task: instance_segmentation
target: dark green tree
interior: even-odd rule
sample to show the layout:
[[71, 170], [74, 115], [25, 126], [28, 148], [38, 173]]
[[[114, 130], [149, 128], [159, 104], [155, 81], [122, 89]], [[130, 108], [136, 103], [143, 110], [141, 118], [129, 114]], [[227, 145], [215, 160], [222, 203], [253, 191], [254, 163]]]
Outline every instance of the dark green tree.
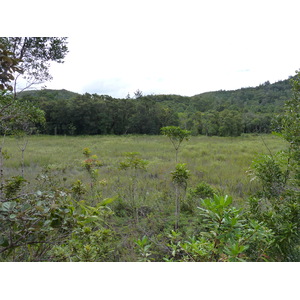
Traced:
[[239, 136], [242, 132], [242, 119], [239, 112], [226, 109], [219, 113], [219, 125], [220, 123], [219, 131], [219, 135], [222, 136]]
[[209, 136], [218, 135], [219, 131], [219, 112], [212, 110], [209, 111], [202, 114], [202, 134]]

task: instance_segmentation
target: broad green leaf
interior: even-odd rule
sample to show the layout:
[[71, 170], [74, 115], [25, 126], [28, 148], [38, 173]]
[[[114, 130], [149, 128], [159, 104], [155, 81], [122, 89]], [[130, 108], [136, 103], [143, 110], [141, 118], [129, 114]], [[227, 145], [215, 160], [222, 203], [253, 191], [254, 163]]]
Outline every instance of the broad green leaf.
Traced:
[[103, 201], [99, 203], [101, 205], [99, 206], [104, 206], [111, 203], [117, 199], [117, 197], [112, 197], [114, 198], [107, 198], [103, 200]]
[[1, 210], [4, 211], [10, 211], [14, 209], [17, 203], [14, 201], [10, 201], [12, 202], [6, 202], [2, 203]]

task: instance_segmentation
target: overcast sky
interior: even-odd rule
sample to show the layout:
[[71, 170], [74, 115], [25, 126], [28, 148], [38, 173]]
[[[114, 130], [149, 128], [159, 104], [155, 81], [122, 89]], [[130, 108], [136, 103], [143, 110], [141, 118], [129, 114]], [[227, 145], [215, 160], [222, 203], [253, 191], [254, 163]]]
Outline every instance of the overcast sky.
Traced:
[[270, 1], [266, 0], [204, 0], [192, 1], [188, 0], [178, 1], [154, 0], [148, 1], [138, 0], [121, 0], [93, 1], [88, 0], [79, 2], [73, 1], [59, 2], [42, 8], [43, 15], [37, 15], [33, 18], [25, 18], [23, 8], [29, 11], [28, 1], [21, 2], [19, 16], [25, 20], [22, 35], [33, 36], [69, 36], [69, 51], [64, 64], [56, 64], [51, 67], [51, 73], [54, 78], [52, 82], [46, 84], [48, 88], [59, 89], [63, 88], [75, 92], [105, 94], [120, 98], [139, 89], [145, 94], [168, 94], [193, 95], [208, 91], [236, 89], [243, 87], [255, 86], [268, 81], [273, 82], [287, 78], [300, 68], [299, 9], [299, 0]]

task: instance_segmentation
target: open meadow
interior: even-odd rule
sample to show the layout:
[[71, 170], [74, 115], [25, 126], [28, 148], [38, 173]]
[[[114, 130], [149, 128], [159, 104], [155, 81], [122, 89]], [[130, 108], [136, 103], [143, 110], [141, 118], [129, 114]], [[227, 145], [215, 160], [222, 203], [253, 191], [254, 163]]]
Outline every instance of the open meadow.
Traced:
[[[159, 194], [165, 193], [168, 186], [171, 182], [170, 172], [174, 170], [176, 164], [175, 159], [175, 150], [166, 136], [141, 136], [130, 135], [126, 136], [32, 136], [28, 138], [26, 148], [24, 152], [24, 177], [33, 184], [37, 175], [46, 170], [56, 175], [55, 179], [68, 187], [78, 179], [88, 185], [89, 177], [82, 164], [84, 160], [83, 149], [89, 148], [92, 155], [96, 155], [103, 165], [99, 169], [98, 181], [102, 184], [102, 189], [105, 197], [112, 197], [120, 192], [120, 187], [124, 188], [129, 175], [124, 171], [119, 169], [120, 162], [124, 160], [124, 153], [133, 152], [138, 152], [140, 158], [148, 161], [147, 170], [139, 173], [138, 185], [144, 192], [143, 199], [151, 201], [160, 198]], [[286, 142], [276, 136], [268, 135], [246, 135], [242, 137], [217, 137], [195, 136], [188, 141], [183, 141], [178, 158], [178, 163], [185, 163], [191, 175], [187, 186], [192, 187], [203, 181], [209, 184], [222, 194], [228, 194], [237, 199], [243, 198], [254, 192], [256, 183], [250, 181], [251, 177], [247, 174], [252, 162], [259, 154], [273, 154], [285, 148]], [[22, 164], [21, 151], [25, 141], [14, 138], [6, 137], [4, 147], [10, 157], [5, 161], [4, 176], [7, 177], [21, 175]]]
[[[138, 152], [140, 158], [149, 161], [146, 170], [138, 173], [137, 187], [140, 200], [145, 205], [152, 205], [153, 201], [158, 203], [169, 193], [171, 181], [170, 173], [176, 166], [174, 148], [166, 136], [140, 136], [131, 135], [127, 136], [81, 136], [77, 137], [65, 136], [32, 136], [28, 138], [26, 148], [24, 152], [24, 177], [33, 185], [38, 174], [45, 172], [51, 173], [57, 183], [69, 188], [76, 180], [80, 180], [85, 184], [89, 185], [90, 179], [88, 173], [83, 166], [84, 157], [83, 148], [89, 148], [92, 155], [96, 155], [102, 164], [99, 168], [97, 179], [100, 186], [103, 197], [111, 197], [122, 194], [126, 198], [128, 182], [128, 172], [119, 169], [120, 163], [125, 158], [124, 153], [133, 152]], [[285, 148], [285, 142], [276, 136], [268, 135], [258, 136], [246, 135], [242, 137], [215, 137], [197, 136], [183, 142], [178, 157], [178, 163], [186, 163], [186, 168], [191, 171], [187, 187], [193, 187], [201, 182], [205, 182], [215, 188], [218, 193], [231, 195], [236, 201], [246, 197], [255, 192], [256, 182], [252, 181], [248, 171], [253, 160], [260, 154], [273, 154]], [[25, 141], [7, 137], [4, 146], [10, 158], [5, 161], [4, 176], [8, 177], [21, 175], [22, 168], [21, 150]]]
[[[199, 218], [199, 202], [206, 197], [212, 197], [212, 193], [231, 196], [233, 205], [238, 208], [243, 208], [250, 204], [246, 200], [261, 189], [258, 181], [252, 180], [250, 169], [252, 161], [261, 154], [273, 154], [286, 148], [286, 143], [278, 137], [271, 135], [246, 135], [239, 137], [218, 137], [194, 136], [188, 141], [183, 141], [176, 164], [174, 147], [166, 136], [129, 135], [125, 136], [29, 136], [27, 140], [18, 140], [12, 137], [5, 137], [3, 150], [10, 157], [4, 161], [4, 178], [8, 179], [13, 176], [24, 175], [25, 180], [29, 182], [27, 194], [33, 190], [38, 197], [54, 197], [41, 191], [53, 190], [61, 196], [62, 189], [71, 194], [73, 200], [95, 207], [105, 205], [109, 212], [103, 220], [106, 229], [98, 231], [100, 241], [96, 242], [94, 235], [89, 235], [90, 227], [82, 228], [87, 239], [80, 242], [86, 244], [67, 244], [52, 250], [52, 256], [47, 260], [64, 261], [91, 261], [95, 260], [108, 261], [148, 261], [149, 241], [152, 243], [151, 259], [161, 261], [171, 248], [172, 242], [167, 246], [170, 240], [180, 238], [169, 234], [175, 228], [180, 228], [180, 234], [186, 237], [199, 234], [204, 227]], [[172, 175], [178, 163], [184, 163], [189, 171], [187, 186], [175, 185]], [[70, 208], [60, 211], [64, 214], [70, 212]], [[26, 145], [22, 162], [22, 149]], [[95, 258], [92, 251], [97, 251]], [[114, 232], [114, 236], [110, 236], [110, 232]], [[77, 236], [74, 241], [78, 242]]]

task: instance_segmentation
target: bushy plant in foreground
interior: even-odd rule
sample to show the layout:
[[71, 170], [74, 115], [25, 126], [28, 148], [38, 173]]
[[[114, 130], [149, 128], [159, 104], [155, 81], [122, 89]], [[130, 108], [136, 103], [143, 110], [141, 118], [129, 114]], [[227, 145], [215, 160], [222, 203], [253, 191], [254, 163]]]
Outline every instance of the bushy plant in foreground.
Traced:
[[150, 262], [152, 259], [149, 257], [152, 255], [151, 248], [151, 243], [147, 237], [148, 236], [143, 236], [143, 238], [141, 239], [136, 240], [135, 243], [138, 246], [136, 247], [139, 257], [140, 257], [139, 261], [142, 262]]
[[300, 261], [300, 193], [295, 191], [291, 192], [287, 191], [278, 198], [274, 197], [269, 199], [263, 198], [257, 198], [253, 197], [249, 199], [250, 214], [252, 218], [265, 223], [267, 227], [271, 229], [274, 234], [274, 242], [269, 252], [271, 259], [275, 261]]
[[275, 242], [273, 244], [271, 254], [274, 260], [281, 261], [300, 261], [300, 177], [300, 73], [298, 72], [294, 79], [292, 79], [293, 89], [293, 94], [291, 99], [285, 103], [285, 109], [281, 119], [281, 124], [280, 132], [276, 134], [280, 136], [288, 143], [287, 151], [273, 155], [264, 156], [254, 162], [253, 167], [254, 172], [263, 187], [263, 192], [254, 197], [249, 200], [251, 215], [257, 219], [263, 221], [274, 233]]
[[[167, 236], [167, 240], [166, 245], [168, 249], [167, 253], [163, 258], [164, 261], [195, 262], [215, 262], [228, 261], [232, 262], [243, 261], [264, 261], [269, 259], [268, 253], [274, 242], [274, 233], [264, 223], [249, 217], [247, 213], [232, 206], [232, 198], [228, 196], [221, 196], [215, 195], [211, 198], [202, 199], [199, 209], [199, 222], [201, 229], [197, 234], [193, 235], [184, 236], [181, 231], [171, 231]], [[154, 259], [152, 250], [153, 244], [145, 237], [136, 244], [142, 261], [150, 261]]]
[[252, 170], [254, 177], [250, 180], [258, 179], [261, 184], [262, 193], [260, 191], [260, 195], [267, 198], [276, 197], [280, 195], [284, 190], [287, 178], [287, 171], [282, 170], [278, 156], [268, 155], [261, 155], [253, 161], [252, 166]]
[[[56, 258], [55, 252], [51, 252], [52, 248], [61, 245], [65, 245], [75, 241], [85, 246], [85, 236], [81, 235], [89, 228], [90, 238], [96, 235], [98, 239], [105, 238], [108, 233], [103, 226], [103, 220], [107, 213], [103, 202], [94, 207], [88, 205], [83, 202], [79, 202], [73, 199], [67, 191], [59, 188], [22, 193], [21, 185], [25, 182], [18, 177], [9, 181], [3, 188], [4, 192], [2, 196], [0, 204], [0, 261], [50, 261]], [[106, 259], [106, 253], [110, 250], [102, 248], [100, 252], [97, 250], [98, 255], [97, 260]]]

